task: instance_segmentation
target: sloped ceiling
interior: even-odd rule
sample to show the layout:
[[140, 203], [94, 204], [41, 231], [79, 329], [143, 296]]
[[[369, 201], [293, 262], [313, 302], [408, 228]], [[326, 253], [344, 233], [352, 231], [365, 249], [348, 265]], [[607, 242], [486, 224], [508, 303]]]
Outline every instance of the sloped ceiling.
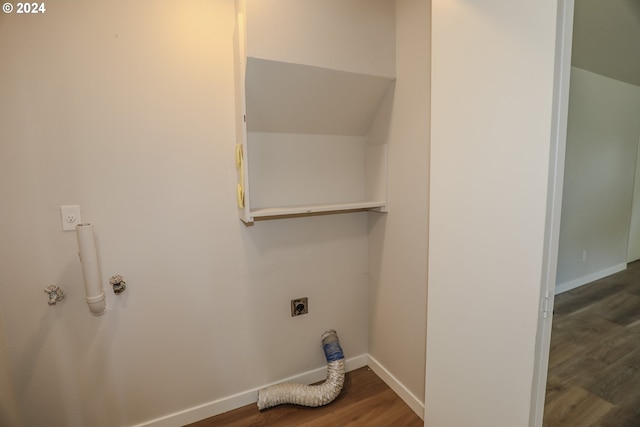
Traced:
[[611, 78], [640, 86], [640, 0], [575, 0], [572, 65]]

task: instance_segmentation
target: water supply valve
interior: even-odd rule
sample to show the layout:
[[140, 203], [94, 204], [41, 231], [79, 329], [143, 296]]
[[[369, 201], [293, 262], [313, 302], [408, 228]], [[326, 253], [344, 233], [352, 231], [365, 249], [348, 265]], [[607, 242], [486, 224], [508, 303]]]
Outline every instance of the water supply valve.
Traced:
[[51, 305], [56, 305], [57, 302], [61, 301], [64, 297], [64, 292], [58, 285], [54, 284], [47, 286], [43, 291], [49, 295], [49, 299], [48, 304]]
[[117, 295], [125, 291], [126, 289], [126, 282], [122, 276], [118, 275], [115, 275], [111, 277], [109, 281], [113, 288], [114, 293]]

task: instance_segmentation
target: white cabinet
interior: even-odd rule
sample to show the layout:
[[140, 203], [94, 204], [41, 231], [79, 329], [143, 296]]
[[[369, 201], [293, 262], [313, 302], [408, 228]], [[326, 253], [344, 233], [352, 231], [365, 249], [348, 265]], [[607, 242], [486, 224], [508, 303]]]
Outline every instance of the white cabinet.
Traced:
[[[387, 161], [386, 135], [393, 102], [394, 77], [367, 71], [386, 72], [393, 69], [394, 20], [392, 2], [373, 0], [350, 0], [363, 8], [344, 7], [344, 0], [250, 0], [237, 3], [236, 58], [237, 136], [236, 161], [238, 172], [238, 203], [240, 218], [247, 224], [257, 219], [335, 211], [368, 210], [386, 211]], [[351, 20], [357, 18], [359, 31], [369, 31], [369, 38], [355, 35], [346, 42]], [[304, 17], [312, 13], [316, 31], [305, 31]], [[349, 60], [344, 59], [344, 49], [351, 50]], [[251, 37], [257, 37], [255, 47], [251, 42]], [[324, 53], [314, 56], [315, 48]], [[340, 27], [332, 31], [332, 23]], [[250, 29], [252, 24], [258, 28], [254, 31]], [[335, 31], [342, 35], [336, 39]], [[342, 27], [336, 21], [345, 23]]]

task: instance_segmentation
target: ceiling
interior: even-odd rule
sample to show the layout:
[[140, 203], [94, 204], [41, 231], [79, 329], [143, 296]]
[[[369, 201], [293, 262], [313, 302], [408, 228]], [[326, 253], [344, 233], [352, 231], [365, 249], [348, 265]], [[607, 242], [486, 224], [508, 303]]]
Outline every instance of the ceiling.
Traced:
[[640, 0], [575, 0], [572, 65], [602, 75], [618, 80], [640, 86]]

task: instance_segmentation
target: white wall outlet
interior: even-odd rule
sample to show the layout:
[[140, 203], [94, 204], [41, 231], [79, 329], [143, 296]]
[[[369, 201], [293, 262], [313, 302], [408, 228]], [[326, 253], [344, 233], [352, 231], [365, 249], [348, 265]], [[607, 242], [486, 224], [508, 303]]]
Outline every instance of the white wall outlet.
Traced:
[[82, 222], [80, 213], [80, 209], [79, 205], [68, 205], [64, 206], [60, 206], [61, 219], [62, 223], [62, 227], [64, 231], [75, 231], [77, 225]]

